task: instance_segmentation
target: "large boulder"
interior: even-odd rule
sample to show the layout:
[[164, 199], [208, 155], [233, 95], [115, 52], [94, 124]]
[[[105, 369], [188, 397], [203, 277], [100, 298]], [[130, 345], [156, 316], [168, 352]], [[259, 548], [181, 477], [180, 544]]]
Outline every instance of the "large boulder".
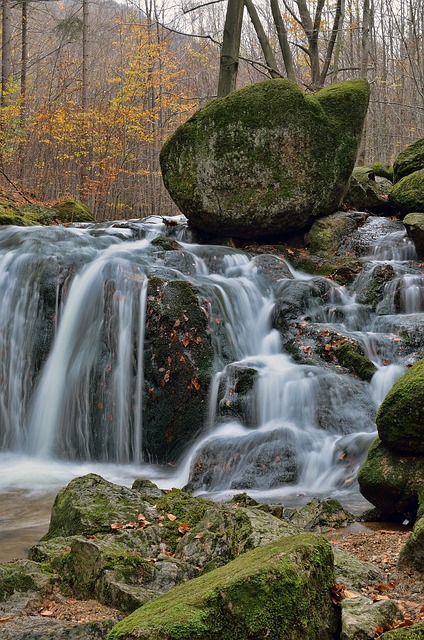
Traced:
[[330, 596], [330, 589], [334, 581], [332, 550], [328, 542], [314, 534], [303, 534], [271, 543], [244, 554], [227, 565], [186, 583], [140, 608], [115, 626], [108, 636], [108, 640], [119, 640], [134, 638], [148, 638], [152, 640], [176, 640], [181, 638], [219, 640], [266, 637], [288, 640], [302, 638], [323, 640], [332, 638], [337, 626], [337, 615]]
[[253, 238], [277, 236], [309, 225], [313, 220], [336, 210], [344, 194], [354, 165], [368, 103], [369, 87], [365, 80], [355, 80], [328, 87], [313, 95], [306, 95], [293, 81], [282, 79], [261, 82], [236, 91], [224, 98], [214, 100], [199, 111], [170, 137], [161, 151], [161, 165], [164, 183], [175, 203], [188, 218], [192, 226], [213, 234], [243, 238]]
[[383, 443], [389, 448], [398, 452], [403, 452], [411, 454], [424, 454], [424, 358], [418, 362], [397, 381], [385, 398], [378, 412], [376, 421], [379, 435]]
[[388, 205], [387, 201], [388, 195], [393, 186], [392, 181], [386, 177], [379, 176], [374, 170], [372, 165], [355, 167], [352, 174], [350, 182], [349, 189], [344, 198], [344, 203], [356, 209], [361, 210], [380, 211], [385, 209]]

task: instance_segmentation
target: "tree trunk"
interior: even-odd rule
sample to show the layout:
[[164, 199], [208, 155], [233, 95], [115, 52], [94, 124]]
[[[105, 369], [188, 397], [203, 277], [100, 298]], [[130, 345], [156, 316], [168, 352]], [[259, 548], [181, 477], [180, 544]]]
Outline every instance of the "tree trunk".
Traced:
[[220, 60], [220, 68], [218, 84], [218, 97], [224, 97], [234, 90], [236, 87], [242, 24], [244, 7], [244, 0], [228, 0]]
[[278, 66], [272, 49], [267, 36], [265, 32], [256, 9], [252, 1], [253, 0], [244, 0], [244, 2], [259, 40], [271, 78], [279, 78], [281, 75], [278, 70]]
[[11, 5], [10, 0], [2, 0], [2, 72], [1, 95], [1, 105], [4, 106], [7, 101], [7, 94], [8, 84], [11, 74]]
[[288, 40], [287, 31], [279, 7], [278, 0], [270, 0], [271, 8], [274, 22], [276, 30], [287, 75], [290, 80], [296, 81], [292, 54]]

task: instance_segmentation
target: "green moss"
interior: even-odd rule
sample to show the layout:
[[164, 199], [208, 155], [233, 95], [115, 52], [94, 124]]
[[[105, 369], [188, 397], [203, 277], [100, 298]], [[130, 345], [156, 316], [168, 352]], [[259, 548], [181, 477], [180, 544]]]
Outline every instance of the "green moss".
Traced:
[[348, 341], [335, 348], [336, 356], [339, 362], [352, 373], [358, 376], [362, 380], [369, 382], [376, 371], [375, 365], [367, 358], [365, 356], [359, 346]]
[[398, 629], [386, 632], [379, 636], [380, 640], [423, 640], [424, 636], [424, 620], [411, 626]]
[[393, 166], [394, 172], [394, 181], [396, 183], [404, 177], [414, 172], [424, 168], [424, 138], [421, 138], [405, 148], [398, 156]]
[[[221, 99], [214, 100], [196, 113], [188, 122], [181, 126], [165, 144], [161, 152], [161, 165], [164, 182], [172, 197], [194, 226], [222, 236], [254, 237], [269, 236], [290, 228], [303, 228], [314, 219], [337, 208], [353, 167], [358, 142], [368, 101], [368, 84], [362, 80], [344, 83], [308, 96], [289, 80], [272, 80], [245, 87]], [[238, 219], [242, 211], [251, 222], [244, 221], [243, 229], [239, 228]]]
[[394, 186], [389, 195], [390, 199], [403, 213], [416, 212], [424, 212], [424, 169], [420, 169], [400, 179]]
[[268, 635], [273, 638], [296, 639], [331, 638], [335, 620], [329, 592], [333, 579], [332, 551], [329, 545], [323, 538], [306, 534], [282, 540], [256, 549], [226, 565], [176, 588], [164, 595], [148, 603], [116, 625], [108, 636], [108, 640], [142, 637], [153, 639], [186, 640], [232, 640], [264, 637]]
[[379, 434], [381, 439], [389, 448], [410, 453], [424, 453], [424, 358], [410, 369], [396, 382], [383, 401], [378, 412], [376, 421]]
[[37, 585], [32, 575], [22, 565], [17, 562], [11, 563], [0, 565], [0, 603], [6, 600], [16, 592], [23, 592], [32, 591], [37, 589]]
[[65, 199], [54, 204], [53, 208], [56, 213], [57, 219], [64, 223], [85, 222], [93, 222], [94, 220], [93, 216], [89, 208], [80, 201], [76, 199]]
[[366, 460], [359, 473], [358, 478], [359, 485], [362, 495], [379, 509], [388, 519], [402, 519], [406, 516], [414, 520], [419, 504], [422, 499], [422, 488], [424, 484], [424, 460], [422, 456], [418, 456], [397, 454], [389, 449], [377, 438], [370, 448]]
[[181, 245], [177, 241], [167, 237], [160, 236], [153, 239], [151, 244], [154, 246], [159, 248], [165, 251], [177, 250], [181, 249]]
[[379, 162], [374, 162], [370, 167], [376, 175], [387, 179], [393, 182], [394, 172], [393, 166], [385, 163]]
[[401, 551], [399, 558], [399, 566], [412, 568], [424, 574], [424, 517], [421, 517], [415, 524], [413, 531]]
[[356, 230], [358, 225], [356, 221], [342, 213], [324, 217], [315, 221], [310, 230], [306, 235], [305, 239], [309, 245], [311, 253], [323, 255], [327, 254], [334, 255], [344, 237]]

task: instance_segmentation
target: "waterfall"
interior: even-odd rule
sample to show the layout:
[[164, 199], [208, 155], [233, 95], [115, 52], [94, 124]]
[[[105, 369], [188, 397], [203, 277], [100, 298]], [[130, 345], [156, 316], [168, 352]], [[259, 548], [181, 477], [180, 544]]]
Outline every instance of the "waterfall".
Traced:
[[[70, 477], [100, 467], [107, 477], [149, 476], [163, 486], [188, 486], [195, 491], [218, 495], [245, 490], [265, 500], [285, 495], [356, 492], [356, 474], [375, 435], [375, 413], [389, 389], [416, 357], [424, 306], [423, 279], [412, 245], [396, 222], [371, 218], [363, 230], [369, 249], [362, 274], [351, 285], [343, 287], [330, 280], [297, 271], [281, 257], [251, 255], [235, 248], [191, 242], [188, 227], [156, 216], [145, 220], [72, 228], [0, 229], [0, 378], [0, 455], [3, 470], [0, 485], [13, 484], [12, 464], [19, 470], [22, 487], [30, 480], [15, 461], [24, 459], [33, 483], [65, 482]], [[149, 281], [160, 280], [166, 292], [167, 281], [188, 283], [196, 293], [201, 311], [207, 314], [214, 361], [204, 427], [175, 466], [152, 466], [146, 432], [146, 325], [149, 309]], [[331, 360], [332, 345], [349, 341], [357, 345], [377, 369], [370, 383], [364, 381]], [[381, 286], [381, 299], [373, 306], [364, 298], [370, 279], [384, 267], [390, 279]], [[170, 308], [171, 325], [180, 326], [183, 318]], [[163, 251], [154, 238], [168, 236], [168, 245]], [[193, 338], [194, 327], [187, 327], [187, 345]], [[190, 356], [181, 346], [181, 359]]]

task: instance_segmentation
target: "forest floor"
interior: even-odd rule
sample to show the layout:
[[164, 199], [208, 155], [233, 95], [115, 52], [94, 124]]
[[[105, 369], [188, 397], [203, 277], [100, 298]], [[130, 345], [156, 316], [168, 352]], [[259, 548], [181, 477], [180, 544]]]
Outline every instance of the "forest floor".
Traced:
[[[404, 621], [397, 623], [394, 627], [407, 626], [416, 621], [424, 619], [424, 582], [422, 574], [411, 570], [401, 570], [396, 567], [400, 551], [410, 533], [409, 531], [378, 528], [376, 530], [364, 528], [361, 532], [346, 533], [341, 530], [336, 530], [325, 536], [333, 543], [349, 552], [360, 560], [373, 564], [385, 574], [387, 580], [380, 584], [364, 585], [359, 595], [367, 596], [373, 600], [389, 599], [396, 601], [404, 616]], [[57, 590], [47, 599], [37, 611], [32, 611], [30, 615], [39, 615], [72, 622], [79, 623], [111, 619], [120, 619], [124, 615], [120, 612], [102, 605], [94, 600], [80, 600], [70, 597], [66, 597]], [[376, 629], [376, 638], [381, 634]], [[356, 595], [351, 592], [350, 597]]]

